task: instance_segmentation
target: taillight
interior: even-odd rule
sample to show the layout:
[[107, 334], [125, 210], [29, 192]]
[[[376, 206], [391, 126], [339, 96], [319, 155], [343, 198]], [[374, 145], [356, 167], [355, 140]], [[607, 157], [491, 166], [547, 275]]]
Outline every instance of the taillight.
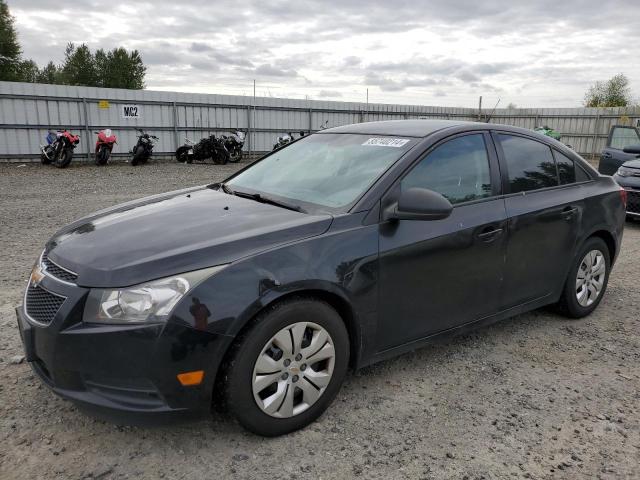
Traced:
[[620, 188], [620, 194], [621, 200], [626, 210], [627, 202], [627, 192], [624, 188]]

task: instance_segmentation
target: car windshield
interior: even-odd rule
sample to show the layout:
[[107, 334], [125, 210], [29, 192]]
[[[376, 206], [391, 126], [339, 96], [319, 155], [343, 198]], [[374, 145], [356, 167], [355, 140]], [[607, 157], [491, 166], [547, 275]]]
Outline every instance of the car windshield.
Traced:
[[334, 210], [339, 210], [352, 204], [393, 164], [416, 143], [415, 139], [396, 137], [353, 134], [315, 134], [303, 138], [276, 152], [243, 171], [225, 184], [235, 191], [244, 191], [282, 197], [290, 200], [290, 203], [301, 203], [314, 204]]

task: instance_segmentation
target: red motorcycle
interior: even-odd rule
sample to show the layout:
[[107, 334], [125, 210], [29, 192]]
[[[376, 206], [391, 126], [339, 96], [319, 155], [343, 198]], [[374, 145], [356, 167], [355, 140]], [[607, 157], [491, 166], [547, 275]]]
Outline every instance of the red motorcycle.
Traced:
[[95, 148], [95, 161], [96, 165], [106, 165], [109, 159], [114, 146], [117, 142], [116, 136], [112, 133], [111, 129], [106, 129], [99, 132], [93, 132], [98, 135], [98, 137]]
[[49, 144], [41, 148], [41, 160], [43, 164], [53, 164], [59, 168], [66, 168], [71, 162], [73, 155], [73, 151], [80, 141], [80, 137], [78, 135], [74, 135], [66, 130], [55, 132], [54, 135], [51, 131], [48, 137]]

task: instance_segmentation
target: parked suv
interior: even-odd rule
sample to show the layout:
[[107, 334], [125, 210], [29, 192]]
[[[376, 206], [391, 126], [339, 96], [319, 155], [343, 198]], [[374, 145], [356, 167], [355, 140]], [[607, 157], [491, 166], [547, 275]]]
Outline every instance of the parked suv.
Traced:
[[279, 435], [302, 427], [316, 419], [334, 399], [349, 367], [359, 368], [420, 347], [439, 336], [460, 332], [550, 304], [568, 316], [578, 318], [591, 314], [604, 296], [610, 271], [620, 250], [625, 214], [625, 193], [610, 176], [602, 176], [565, 145], [529, 130], [493, 124], [428, 120], [363, 123], [324, 130], [289, 143], [219, 183], [148, 197], [98, 212], [64, 227], [49, 240], [33, 269], [22, 306], [16, 309], [27, 358], [40, 378], [59, 395], [102, 413], [163, 414], [209, 410], [215, 396], [249, 430], [264, 435]]
[[614, 175], [624, 162], [635, 159], [637, 155], [623, 151], [627, 147], [640, 145], [640, 132], [637, 127], [625, 126], [613, 126], [610, 131], [607, 144], [601, 155], [598, 170], [601, 174], [608, 175]]

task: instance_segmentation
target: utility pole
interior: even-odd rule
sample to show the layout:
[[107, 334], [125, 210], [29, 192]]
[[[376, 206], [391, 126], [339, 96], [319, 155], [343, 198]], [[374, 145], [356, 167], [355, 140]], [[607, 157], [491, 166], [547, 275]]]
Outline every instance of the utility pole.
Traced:
[[368, 87], [366, 90], [366, 120], [364, 121], [368, 121], [369, 117], [369, 102]]
[[482, 96], [480, 96], [479, 99], [478, 117], [478, 121], [481, 121], [482, 113]]

